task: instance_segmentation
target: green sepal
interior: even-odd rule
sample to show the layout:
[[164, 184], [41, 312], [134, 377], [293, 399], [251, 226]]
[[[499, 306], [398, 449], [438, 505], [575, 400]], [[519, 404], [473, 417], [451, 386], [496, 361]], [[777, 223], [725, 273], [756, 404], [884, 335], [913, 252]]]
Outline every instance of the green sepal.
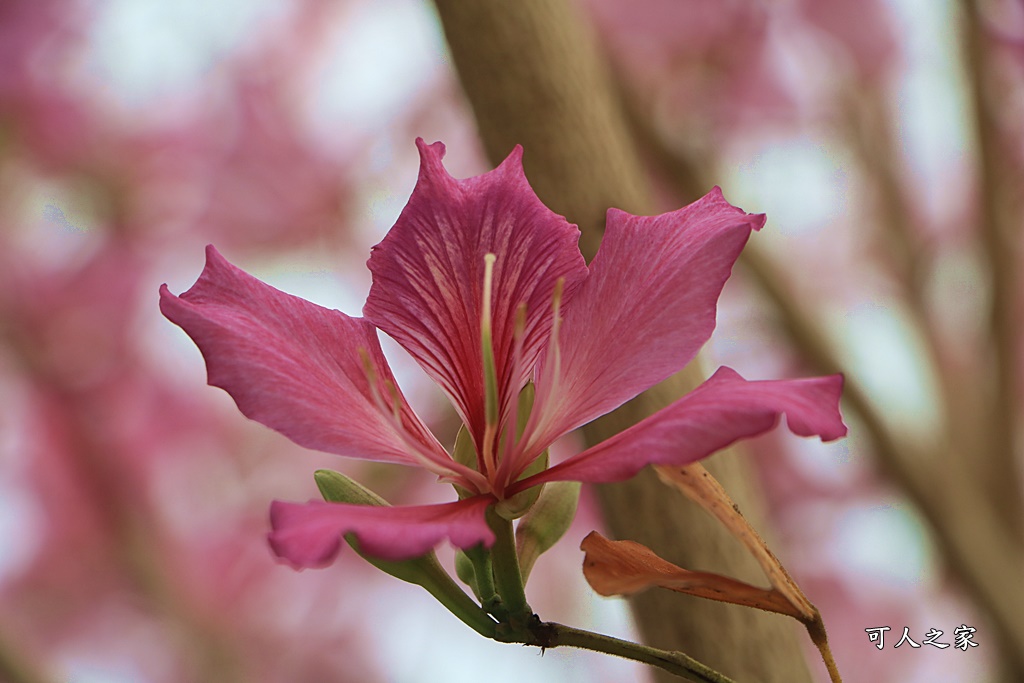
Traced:
[[[383, 560], [363, 553], [354, 534], [345, 534], [345, 540], [359, 556], [380, 570], [401, 580], [421, 586], [461, 620], [482, 635], [493, 639], [495, 623], [485, 611], [468, 596], [442, 567], [433, 551], [413, 559], [401, 561]], [[324, 499], [328, 502], [380, 506], [390, 505], [383, 498], [342, 474], [331, 470], [321, 469], [314, 472], [314, 479]]]
[[536, 503], [516, 526], [516, 550], [519, 560], [520, 570], [525, 584], [536, 559], [549, 549], [565, 534], [575, 517], [581, 486], [579, 482], [560, 482], [548, 482]]

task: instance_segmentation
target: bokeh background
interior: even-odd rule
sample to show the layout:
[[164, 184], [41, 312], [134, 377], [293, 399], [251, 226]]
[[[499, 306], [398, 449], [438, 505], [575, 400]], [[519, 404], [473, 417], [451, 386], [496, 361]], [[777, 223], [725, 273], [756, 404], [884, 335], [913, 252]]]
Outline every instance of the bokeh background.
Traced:
[[[157, 288], [185, 291], [202, 270], [204, 245], [212, 242], [233, 262], [278, 288], [357, 315], [370, 285], [364, 259], [397, 217], [416, 180], [415, 136], [446, 142], [448, 170], [461, 178], [489, 168], [432, 4], [410, 0], [1, 0], [0, 25], [0, 677], [19, 683], [422, 681], [646, 681], [647, 670], [602, 656], [504, 646], [477, 637], [419, 590], [377, 572], [348, 552], [330, 569], [298, 573], [274, 562], [264, 542], [269, 501], [315, 498], [312, 470], [328, 466], [353, 475], [396, 503], [440, 500], [444, 492], [423, 474], [308, 452], [241, 416], [225, 393], [206, 386], [201, 356], [184, 334], [158, 314]], [[777, 553], [824, 615], [840, 667], [849, 682], [1014, 682], [1019, 671], [1024, 540], [1019, 459], [1021, 303], [1019, 282], [1024, 116], [1024, 4], [1014, 0], [578, 0], [574, 10], [599, 39], [664, 211], [718, 183], [732, 202], [770, 218], [725, 291], [707, 360], [761, 379], [844, 370], [850, 438], [827, 446], [778, 432], [751, 443]], [[539, 562], [527, 590], [542, 617], [634, 638], [626, 602], [594, 597], [580, 574], [579, 540], [604, 522], [589, 492], [568, 537]], [[384, 347], [412, 404], [443, 436], [454, 437], [453, 413], [411, 360], [392, 343]], [[892, 648], [906, 626], [918, 643], [932, 627], [951, 635], [960, 624], [976, 627], [977, 648]], [[878, 651], [863, 629], [889, 625], [885, 649]]]

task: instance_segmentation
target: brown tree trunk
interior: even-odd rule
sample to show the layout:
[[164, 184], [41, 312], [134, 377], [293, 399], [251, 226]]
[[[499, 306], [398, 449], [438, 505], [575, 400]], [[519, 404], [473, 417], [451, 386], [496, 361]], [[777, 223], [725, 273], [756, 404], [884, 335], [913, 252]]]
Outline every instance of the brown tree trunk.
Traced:
[[[581, 249], [590, 259], [599, 245], [606, 208], [615, 207], [636, 213], [654, 212], [642, 169], [609, 74], [589, 27], [574, 7], [563, 0], [435, 0], [454, 61], [491, 161], [497, 163], [517, 144], [523, 144], [526, 173], [543, 202], [582, 228]], [[656, 590], [631, 601], [635, 617], [646, 643], [681, 650], [741, 682], [807, 683], [811, 681], [795, 627], [786, 618]], [[636, 540], [684, 567], [713, 571], [764, 585], [765, 581], [746, 552], [701, 510], [661, 484], [648, 470], [630, 482], [602, 487], [601, 497], [608, 526], [615, 537]], [[690, 368], [583, 430], [587, 443], [594, 443], [630, 425], [691, 388], [701, 379], [699, 369]], [[727, 453], [709, 465], [755, 525], [759, 527], [756, 501], [744, 462]], [[671, 676], [657, 673], [658, 680], [678, 680]]]

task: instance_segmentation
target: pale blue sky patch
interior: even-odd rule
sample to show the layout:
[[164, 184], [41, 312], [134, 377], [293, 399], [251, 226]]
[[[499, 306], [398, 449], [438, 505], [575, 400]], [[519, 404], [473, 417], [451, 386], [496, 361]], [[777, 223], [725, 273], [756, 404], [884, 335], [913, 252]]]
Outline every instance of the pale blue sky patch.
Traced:
[[379, 130], [404, 110], [406, 104], [425, 88], [435, 83], [445, 64], [445, 47], [433, 14], [427, 4], [402, 0], [358, 4], [342, 23], [319, 68], [312, 76], [317, 86], [311, 109], [312, 124], [317, 135], [326, 139], [340, 127], [363, 134]]
[[14, 577], [25, 570], [39, 550], [39, 540], [44, 534], [42, 509], [21, 483], [5, 478], [0, 480], [0, 584], [8, 577]]
[[844, 168], [846, 162], [838, 150], [831, 149], [822, 143], [804, 136], [763, 140], [746, 158], [726, 168], [731, 172], [728, 185], [737, 189], [743, 207], [750, 211], [768, 214], [772, 233], [784, 236], [797, 236], [829, 226], [846, 212], [845, 200], [848, 190]]
[[919, 334], [898, 311], [895, 302], [865, 303], [849, 311], [842, 321], [836, 319], [829, 329], [833, 331], [833, 341], [841, 350], [850, 367], [850, 374], [861, 382], [871, 397], [893, 423], [900, 425], [900, 430], [910, 438], [917, 433], [923, 437], [936, 432], [941, 419], [941, 407], [937, 405], [935, 397], [940, 395], [928, 362], [924, 343]]
[[864, 583], [873, 583], [868, 579], [880, 579], [898, 589], [900, 585], [915, 585], [934, 579], [935, 565], [932, 561], [933, 550], [918, 518], [900, 506], [890, 505], [865, 505], [848, 509], [838, 521], [830, 535], [830, 546], [839, 566], [844, 566], [851, 576], [859, 576]]
[[282, 13], [286, 4], [279, 0], [177, 0], [170, 2], [159, 0], [105, 0], [96, 3], [97, 14], [89, 32], [90, 46], [84, 69], [99, 83], [106, 87], [114, 99], [128, 105], [142, 104], [167, 93], [192, 89], [224, 60], [238, 52], [240, 45], [250, 37], [260, 24]]
[[848, 439], [843, 439], [827, 443], [811, 439], [794, 438], [787, 438], [787, 451], [796, 468], [815, 481], [841, 486], [852, 479], [863, 474], [865, 465], [861, 459], [851, 459]]
[[932, 216], [940, 216], [956, 207], [964, 198], [964, 182], [958, 182], [951, 171], [964, 162], [968, 150], [969, 108], [965, 78], [959, 62], [960, 54], [957, 31], [956, 8], [947, 0], [889, 0], [902, 39], [906, 65], [899, 82], [896, 102], [899, 124], [898, 137], [911, 170], [918, 181], [915, 190], [924, 194], [921, 204]]

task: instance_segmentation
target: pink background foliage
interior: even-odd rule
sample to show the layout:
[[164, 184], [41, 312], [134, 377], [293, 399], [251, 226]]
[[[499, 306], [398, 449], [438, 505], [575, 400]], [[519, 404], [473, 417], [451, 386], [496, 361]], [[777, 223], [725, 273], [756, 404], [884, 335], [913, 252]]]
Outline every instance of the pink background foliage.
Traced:
[[[313, 469], [342, 469], [396, 502], [434, 502], [429, 476], [307, 452], [240, 416], [227, 395], [206, 386], [200, 354], [156, 311], [158, 285], [182, 292], [201, 270], [203, 245], [213, 242], [234, 262], [286, 290], [357, 315], [370, 283], [364, 260], [395, 219], [416, 178], [415, 136], [446, 141], [451, 172], [462, 178], [488, 168], [430, 8], [405, 1], [268, 3], [215, 21], [242, 27], [212, 47], [177, 45], [201, 64], [184, 77], [150, 66], [143, 87], [120, 84], [112, 66], [148, 57], [144, 48], [106, 44], [99, 27], [133, 11], [122, 3], [9, 0], [0, 5], [0, 459], [0, 639], [32, 668], [61, 681], [412, 681], [426, 670], [455, 679], [511, 680], [517, 670], [539, 680], [612, 681], [646, 676], [642, 669], [598, 657], [552, 651], [545, 655], [487, 642], [466, 630], [421, 592], [381, 574], [348, 551], [330, 569], [298, 573], [273, 561], [265, 542], [269, 501], [314, 498]], [[798, 290], [868, 357], [887, 338], [867, 335], [856, 321], [902, 321], [888, 302], [900, 283], [885, 266], [892, 253], [868, 225], [875, 195], [846, 167], [858, 164], [837, 151], [844, 87], [869, 89], [892, 108], [912, 57], [904, 18], [883, 2], [583, 1], [630, 99], [666, 144], [705, 158], [732, 201], [770, 217], [762, 238], [772, 254], [786, 254]], [[981, 681], [995, 648], [970, 604], [947, 579], [919, 518], [874, 469], [854, 426], [849, 440], [825, 447], [776, 432], [752, 446], [780, 556], [824, 615], [840, 667], [853, 682]], [[579, 570], [578, 541], [601, 522], [588, 493], [571, 531], [534, 569], [530, 602], [544, 617], [631, 635], [621, 604], [592, 598]], [[726, 288], [709, 354], [752, 378], [811, 374], [763, 313], [756, 291], [740, 277]], [[906, 149], [908, 200], [934, 253], [955, 259], [966, 238], [958, 232], [977, 199], [968, 188], [949, 192], [937, 210], [925, 186], [934, 181], [969, 187], [957, 149]], [[443, 440], [454, 438], [453, 418], [409, 358], [392, 355], [399, 381]], [[968, 652], [891, 649], [905, 625], [918, 643], [930, 627], [951, 632], [960, 623], [976, 625], [981, 646]], [[970, 319], [976, 284], [953, 266], [948, 306], [934, 324], [945, 330]], [[1021, 85], [1021, 21], [991, 21], [1006, 48], [1000, 76]], [[786, 164], [811, 165], [809, 182], [772, 196]], [[970, 367], [969, 342], [957, 337], [947, 350], [950, 364]], [[865, 627], [891, 626], [883, 652], [868, 642]], [[680, 202], [665, 182], [665, 210]], [[919, 156], [940, 161], [918, 172]]]

